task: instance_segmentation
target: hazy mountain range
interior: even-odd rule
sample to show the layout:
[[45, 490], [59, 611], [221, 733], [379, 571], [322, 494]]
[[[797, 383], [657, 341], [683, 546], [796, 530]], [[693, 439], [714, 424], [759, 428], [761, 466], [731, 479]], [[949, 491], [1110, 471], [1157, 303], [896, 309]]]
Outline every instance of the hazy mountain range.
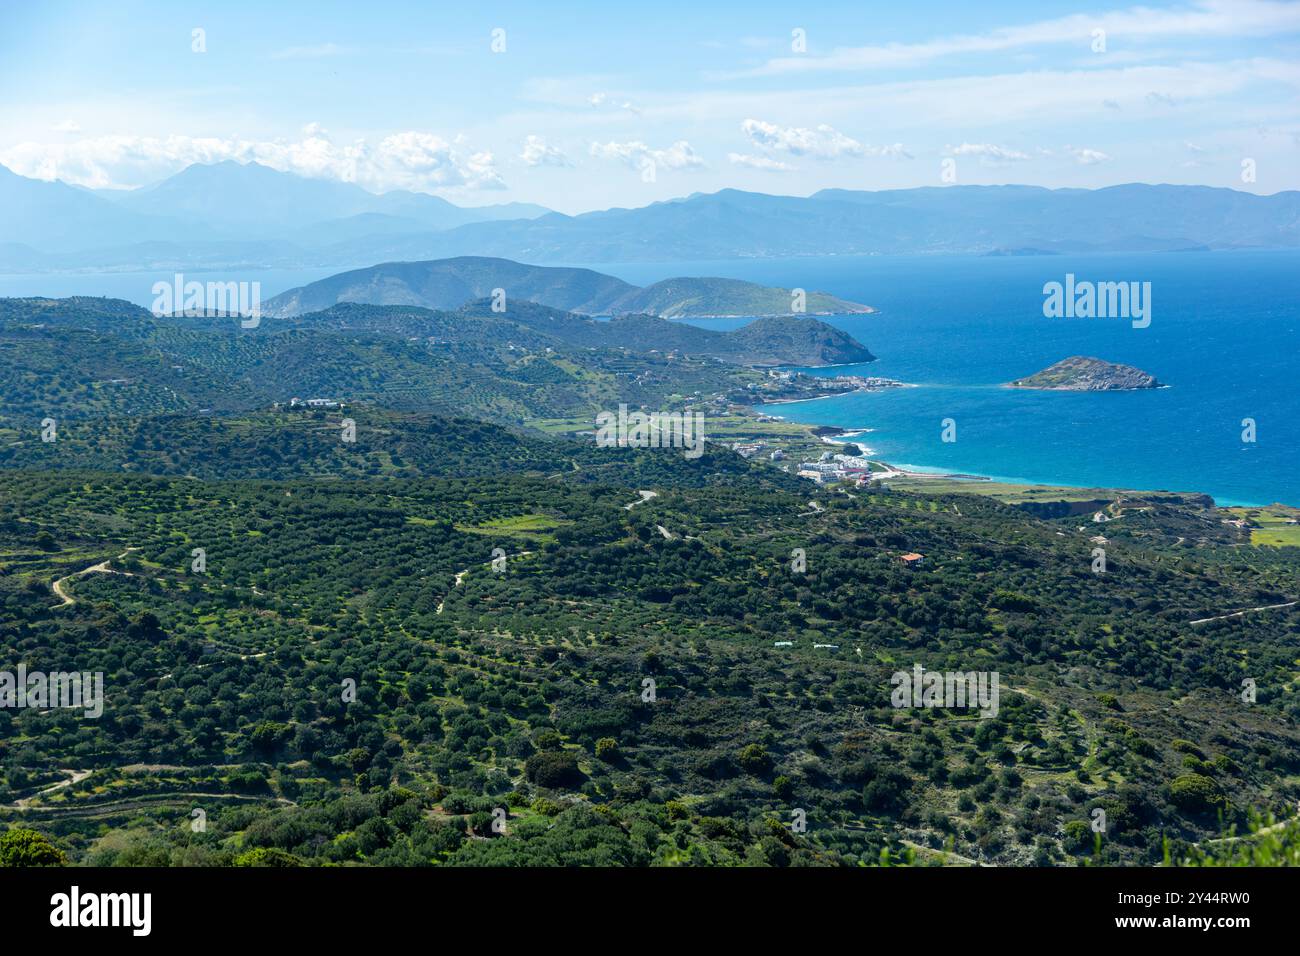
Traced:
[[550, 212], [543, 207], [519, 203], [463, 209], [434, 195], [398, 190], [376, 195], [354, 184], [300, 177], [258, 164], [228, 161], [210, 165], [195, 164], [156, 184], [134, 190], [96, 190], [21, 177], [0, 165], [0, 245], [19, 244], [58, 263], [113, 264], [126, 248], [154, 244], [154, 255], [167, 249], [178, 255], [216, 243], [231, 243], [230, 251], [260, 248], [248, 240], [279, 240], [285, 245], [273, 254], [287, 258], [352, 238], [400, 233], [429, 233], [479, 221], [534, 217]]
[[[667, 279], [642, 288], [590, 269], [531, 266], [501, 258], [459, 257], [435, 261], [386, 263], [335, 275], [285, 292], [269, 300], [262, 311], [269, 316], [284, 317], [323, 310], [340, 303], [419, 306], [432, 309], [454, 309], [502, 290], [504, 310], [511, 299], [531, 301], [557, 309], [589, 315], [647, 314], [666, 318], [733, 315], [758, 316], [790, 315], [793, 311], [792, 290], [769, 287], [734, 279], [688, 277]], [[872, 308], [815, 291], [805, 291], [806, 314], [871, 313]]]
[[776, 256], [909, 253], [1002, 254], [1296, 247], [1300, 242], [1300, 191], [1265, 196], [1212, 187], [1132, 184], [1094, 190], [1009, 186], [952, 186], [880, 191], [824, 190], [805, 198], [726, 190], [628, 209], [618, 208], [570, 216], [526, 204], [463, 208], [428, 194], [398, 191], [377, 195], [352, 184], [308, 179], [255, 164], [194, 165], [155, 185], [132, 191], [98, 191], [22, 177], [0, 168], [0, 272], [82, 269], [147, 270], [177, 267], [219, 269], [324, 267], [353, 268], [379, 261], [424, 260], [466, 255], [495, 256], [544, 263], [660, 261]]

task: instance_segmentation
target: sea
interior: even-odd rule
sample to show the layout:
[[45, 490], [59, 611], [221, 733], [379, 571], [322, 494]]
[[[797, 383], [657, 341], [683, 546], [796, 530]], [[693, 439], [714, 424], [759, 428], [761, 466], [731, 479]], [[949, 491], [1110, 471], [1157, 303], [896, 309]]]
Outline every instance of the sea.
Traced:
[[[908, 469], [978, 475], [1009, 482], [1207, 493], [1222, 505], [1300, 504], [1300, 251], [1190, 251], [1173, 253], [997, 256], [848, 256], [591, 266], [639, 285], [679, 275], [730, 277], [783, 287], [822, 291], [878, 309], [874, 314], [822, 317], [862, 342], [877, 358], [871, 364], [801, 369], [814, 376], [869, 375], [901, 380], [911, 387], [758, 407], [788, 420], [860, 430], [853, 438], [882, 460]], [[1069, 273], [1079, 282], [1150, 282], [1150, 325], [1139, 329], [1127, 318], [1045, 318], [1045, 284], [1065, 281]], [[1076, 354], [1131, 365], [1154, 375], [1166, 388], [1113, 392], [1060, 392], [1011, 389], [1002, 386]], [[752, 320], [739, 318], [691, 320], [702, 327], [731, 330]]]
[[[878, 309], [873, 314], [821, 317], [859, 340], [878, 358], [869, 364], [801, 369], [815, 376], [871, 375], [904, 381], [909, 387], [759, 407], [789, 420], [844, 428], [874, 456], [905, 469], [978, 475], [1009, 482], [1208, 493], [1221, 505], [1300, 504], [1300, 251], [1189, 251], [1176, 253], [995, 256], [838, 256], [651, 263], [578, 263], [641, 285], [676, 276], [719, 276], [831, 294]], [[1069, 273], [1076, 281], [1150, 283], [1150, 324], [1139, 329], [1127, 318], [1047, 318], [1043, 307], [1047, 282], [1065, 283]], [[1130, 392], [1041, 392], [1002, 387], [1075, 354], [1143, 368], [1168, 387]], [[103, 275], [0, 276], [0, 295], [109, 295], [149, 306], [154, 280], [171, 281], [170, 272]], [[263, 298], [325, 276], [335, 270], [267, 270], [261, 277]], [[702, 327], [731, 330], [752, 318], [692, 319]]]

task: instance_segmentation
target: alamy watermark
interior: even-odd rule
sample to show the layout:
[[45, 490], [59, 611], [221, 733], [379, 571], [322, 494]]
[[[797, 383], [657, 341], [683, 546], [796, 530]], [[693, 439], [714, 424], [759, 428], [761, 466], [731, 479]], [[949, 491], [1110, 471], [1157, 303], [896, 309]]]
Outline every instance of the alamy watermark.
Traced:
[[16, 671], [0, 670], [0, 708], [71, 709], [83, 709], [85, 717], [95, 719], [102, 715], [104, 707], [103, 672], [56, 672], [28, 671], [25, 664], [18, 664]]
[[979, 709], [981, 718], [997, 717], [999, 709], [999, 673], [982, 671], [958, 672], [926, 671], [918, 662], [911, 671], [896, 671], [889, 680], [894, 687], [891, 697], [891, 705], [896, 708], [908, 707], [958, 709]]
[[1147, 328], [1151, 322], [1152, 295], [1150, 281], [1107, 282], [1077, 281], [1073, 273], [1067, 273], [1064, 283], [1052, 281], [1043, 285], [1043, 315], [1048, 318], [1131, 318], [1133, 328]]
[[55, 928], [102, 927], [130, 928], [134, 937], [148, 936], [151, 931], [151, 893], [142, 892], [82, 892], [79, 886], [74, 884], [67, 893], [56, 893], [50, 897], [51, 910], [49, 918], [50, 925]]
[[261, 281], [187, 281], [182, 273], [175, 273], [172, 282], [158, 281], [151, 288], [154, 298], [150, 312], [158, 318], [179, 314], [188, 317], [219, 317], [239, 316], [241, 327], [247, 329], [259, 327], [261, 316]]
[[603, 447], [682, 448], [687, 459], [695, 459], [702, 455], [705, 443], [703, 412], [628, 412], [627, 404], [620, 404], [618, 412], [601, 411], [596, 417], [596, 445]]

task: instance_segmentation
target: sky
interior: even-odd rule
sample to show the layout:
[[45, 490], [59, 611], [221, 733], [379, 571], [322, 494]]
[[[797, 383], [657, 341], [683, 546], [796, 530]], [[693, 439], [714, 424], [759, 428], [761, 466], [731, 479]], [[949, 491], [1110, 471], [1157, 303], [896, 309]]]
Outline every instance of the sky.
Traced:
[[526, 200], [568, 213], [647, 203], [726, 188], [803, 196], [824, 188], [881, 189], [962, 183], [1091, 188], [1132, 181], [1216, 185], [1266, 194], [1300, 187], [1300, 2], [1213, 0], [1135, 5], [1058, 0], [955, 2], [687, 2], [619, 3], [257, 2], [49, 2], [0, 5], [0, 162], [19, 174], [95, 188], [134, 188], [160, 180], [194, 162], [256, 161], [301, 175], [354, 182], [375, 192], [401, 188], [433, 193], [465, 206]]

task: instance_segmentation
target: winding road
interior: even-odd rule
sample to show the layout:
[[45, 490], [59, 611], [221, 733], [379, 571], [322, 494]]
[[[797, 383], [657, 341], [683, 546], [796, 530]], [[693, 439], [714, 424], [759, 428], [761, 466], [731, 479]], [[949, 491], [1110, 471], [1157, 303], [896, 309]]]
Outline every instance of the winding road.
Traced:
[[140, 549], [136, 547], [130, 547], [115, 558], [110, 558], [82, 570], [55, 580], [52, 584], [52, 590], [61, 599], [61, 603], [55, 607], [65, 607], [75, 604], [76, 600], [64, 589], [65, 582], [75, 577], [93, 573], [99, 573], [120, 574], [126, 576], [138, 576], [128, 572], [115, 570], [109, 567], [110, 563], [114, 560], [120, 560], [126, 557], [129, 553]]
[[624, 510], [632, 510], [636, 505], [641, 504], [658, 496], [658, 492], [649, 490], [638, 490], [639, 499], [624, 506]]
[[9, 806], [15, 809], [27, 809], [32, 801], [49, 794], [71, 786], [90, 776], [93, 771], [85, 770], [62, 769], [58, 771], [69, 775], [66, 779], [40, 790], [31, 796], [14, 801]]
[[[453, 590], [459, 588], [465, 578], [475, 566], [456, 572], [454, 579]], [[506, 558], [513, 558], [527, 556], [533, 553], [530, 551], [524, 551], [513, 555], [507, 555]], [[438, 605], [435, 612], [437, 614], [442, 614], [446, 600], [445, 598]], [[482, 563], [477, 567], [492, 565], [492, 560]]]

